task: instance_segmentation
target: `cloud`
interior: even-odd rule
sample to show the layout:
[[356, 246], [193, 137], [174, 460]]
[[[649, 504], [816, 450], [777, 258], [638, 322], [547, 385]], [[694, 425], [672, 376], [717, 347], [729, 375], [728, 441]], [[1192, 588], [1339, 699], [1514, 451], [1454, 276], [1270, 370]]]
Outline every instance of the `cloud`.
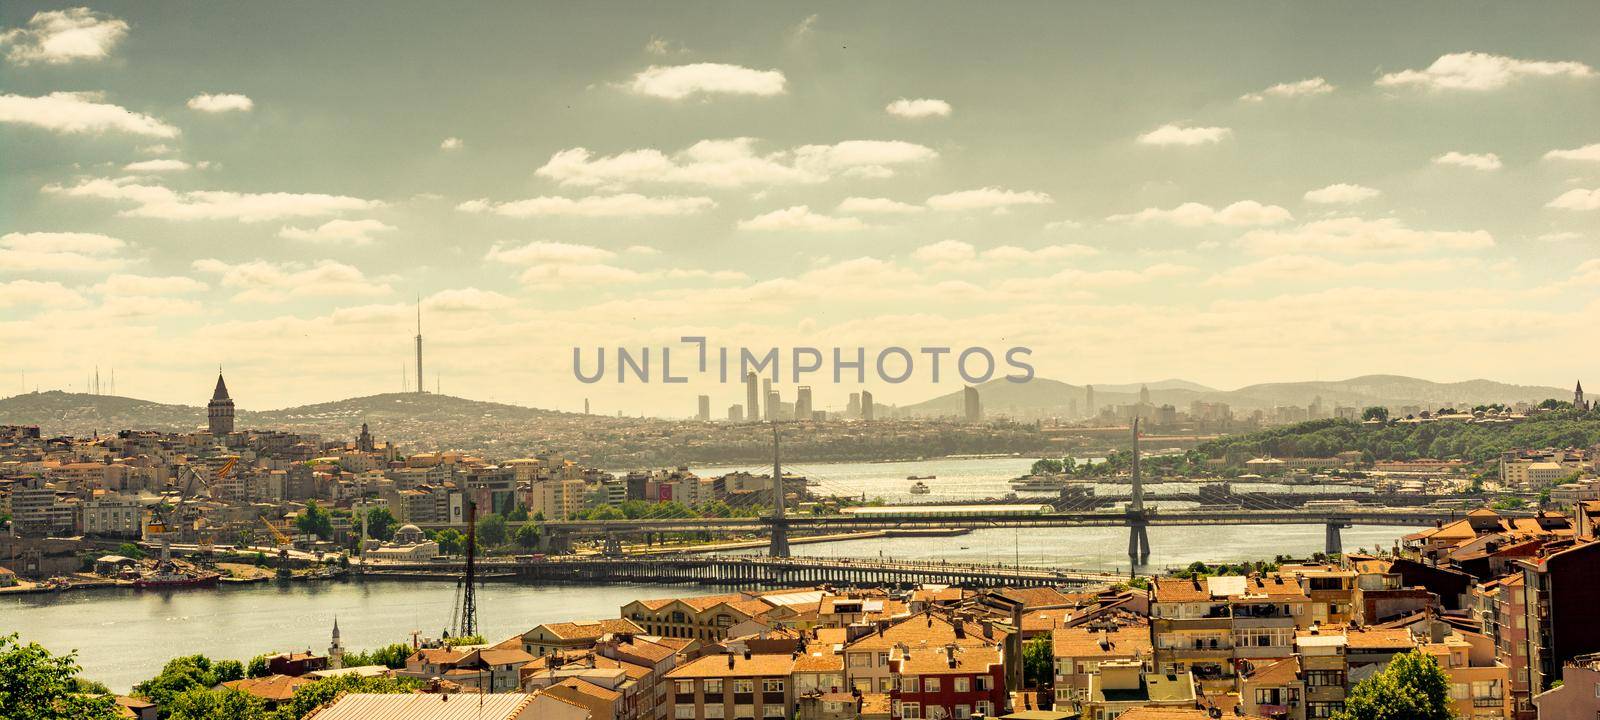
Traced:
[[1379, 278], [1409, 278], [1456, 274], [1481, 269], [1483, 263], [1475, 258], [1440, 258], [1377, 262], [1373, 261], [1346, 263], [1317, 256], [1297, 255], [1279, 255], [1226, 269], [1209, 277], [1202, 285], [1216, 287], [1240, 287], [1272, 283], [1291, 283], [1302, 287], [1309, 284], [1360, 281], [1368, 281]]
[[521, 245], [509, 245], [498, 243], [492, 246], [484, 258], [496, 262], [519, 265], [552, 264], [590, 264], [604, 262], [614, 258], [616, 254], [610, 250], [586, 245], [544, 241], [534, 241]]
[[922, 212], [926, 209], [919, 205], [905, 203], [886, 198], [850, 197], [840, 202], [836, 211], [847, 214], [913, 214]]
[[1268, 98], [1288, 98], [1320, 95], [1333, 92], [1336, 88], [1320, 76], [1295, 82], [1277, 84], [1259, 92], [1243, 95], [1240, 99], [1247, 102], [1261, 102]]
[[86, 305], [87, 301], [77, 292], [57, 282], [46, 282], [24, 279], [19, 279], [8, 282], [0, 282], [0, 308], [10, 308], [24, 306], [51, 307], [74, 307]]
[[117, 105], [99, 102], [103, 97], [100, 93], [77, 92], [56, 92], [42, 97], [31, 97], [9, 94], [0, 95], [0, 122], [29, 125], [62, 134], [102, 134], [110, 132], [126, 133], [151, 137], [172, 138], [178, 136], [180, 130], [151, 116], [131, 111]]
[[1587, 211], [1600, 209], [1600, 188], [1594, 189], [1580, 189], [1570, 190], [1547, 203], [1545, 207], [1550, 208], [1580, 211]]
[[1383, 75], [1374, 83], [1380, 87], [1418, 87], [1436, 91], [1442, 90], [1487, 91], [1503, 88], [1515, 81], [1527, 77], [1541, 77], [1564, 76], [1572, 78], [1586, 78], [1594, 75], [1594, 69], [1582, 62], [1564, 61], [1532, 61], [1478, 52], [1444, 54], [1427, 68], [1420, 70], [1410, 69]]
[[716, 205], [709, 197], [652, 197], [631, 193], [612, 195], [598, 195], [575, 198], [555, 196], [543, 196], [515, 201], [496, 203], [483, 199], [467, 201], [457, 205], [456, 210], [474, 213], [490, 213], [510, 217], [554, 216], [597, 217], [642, 216], [676, 216], [697, 214]]
[[545, 264], [529, 266], [519, 276], [519, 281], [526, 285], [544, 285], [563, 286], [586, 285], [628, 284], [645, 282], [653, 279], [651, 275], [630, 269], [604, 264]]
[[1306, 192], [1303, 197], [1306, 201], [1319, 204], [1353, 204], [1381, 196], [1381, 191], [1369, 187], [1353, 184], [1339, 183]]
[[514, 306], [515, 302], [512, 298], [497, 292], [483, 290], [473, 287], [442, 290], [429, 296], [422, 301], [423, 308], [431, 312], [476, 312], [500, 310]]
[[786, 77], [778, 70], [757, 70], [737, 65], [718, 63], [697, 63], [677, 66], [652, 66], [636, 74], [626, 87], [636, 94], [679, 101], [693, 96], [719, 94], [769, 96], [780, 95], [786, 93]]
[[226, 191], [198, 191], [178, 192], [162, 186], [140, 184], [139, 178], [99, 179], [84, 180], [75, 186], [46, 185], [43, 192], [71, 197], [95, 198], [135, 204], [118, 214], [128, 217], [141, 217], [183, 221], [198, 220], [234, 220], [251, 223], [294, 217], [326, 216], [346, 211], [374, 209], [383, 206], [382, 202], [346, 196], [309, 193], [242, 193]]
[[457, 137], [452, 136], [442, 140], [439, 146], [441, 150], [452, 151], [464, 148], [464, 141]]
[[1079, 244], [1061, 244], [1045, 246], [1031, 250], [1014, 246], [1000, 246], [983, 251], [981, 258], [988, 261], [1003, 263], [1027, 263], [1060, 260], [1097, 255], [1099, 250], [1090, 246]]
[[1543, 157], [1547, 159], [1557, 159], [1594, 162], [1600, 162], [1600, 142], [1577, 148], [1564, 150], [1558, 149], [1547, 152]]
[[1483, 171], [1490, 171], [1499, 169], [1503, 166], [1500, 159], [1495, 153], [1486, 153], [1476, 154], [1451, 151], [1432, 158], [1433, 163], [1439, 165], [1449, 165]]
[[190, 98], [187, 102], [187, 106], [191, 109], [208, 113], [239, 112], [247, 112], [253, 109], [253, 100], [245, 95], [232, 93], [218, 94], [209, 94], [203, 93]]
[[1438, 250], [1473, 250], [1494, 246], [1494, 240], [1487, 231], [1426, 231], [1407, 228], [1398, 220], [1392, 218], [1375, 220], [1348, 217], [1310, 222], [1288, 230], [1253, 230], [1241, 237], [1236, 244], [1249, 251], [1261, 254], [1282, 254], [1316, 252], [1352, 254], [1375, 253], [1408, 253]]
[[645, 52], [653, 55], [664, 56], [687, 51], [680, 46], [675, 48], [673, 42], [657, 36], [653, 36], [644, 46]]
[[1160, 222], [1186, 227], [1197, 227], [1213, 225], [1232, 226], [1254, 226], [1274, 224], [1294, 219], [1289, 211], [1276, 205], [1267, 205], [1251, 200], [1236, 202], [1219, 209], [1198, 202], [1188, 202], [1171, 209], [1147, 208], [1137, 213], [1113, 215], [1106, 218], [1110, 222], [1119, 222], [1137, 224]]
[[914, 99], [900, 98], [888, 104], [885, 108], [886, 112], [897, 117], [909, 119], [919, 119], [931, 117], [948, 117], [952, 111], [951, 105], [945, 100], [925, 98]]
[[928, 198], [926, 202], [927, 207], [940, 211], [992, 210], [1002, 212], [1012, 206], [1050, 204], [1054, 202], [1053, 198], [1046, 193], [1034, 191], [1017, 191], [991, 186], [981, 188], [935, 195]]
[[799, 43], [804, 41], [814, 33], [816, 25], [820, 18], [818, 14], [811, 14], [803, 19], [788, 31], [788, 35], [790, 43]]
[[386, 283], [368, 277], [357, 267], [331, 260], [323, 260], [310, 265], [295, 262], [279, 263], [263, 260], [234, 263], [208, 258], [194, 261], [192, 265], [198, 271], [217, 275], [219, 285], [239, 291], [231, 298], [235, 302], [277, 303], [299, 298], [375, 296], [389, 294], [393, 290]]
[[125, 21], [81, 7], [63, 10], [35, 12], [25, 27], [0, 32], [0, 46], [5, 46], [7, 59], [18, 65], [26, 65], [38, 62], [49, 64], [63, 64], [81, 60], [97, 60], [106, 58], [127, 33], [129, 26]]
[[1564, 242], [1580, 240], [1585, 237], [1582, 233], [1570, 231], [1565, 231], [1561, 232], [1552, 232], [1539, 235], [1534, 239], [1547, 242]]
[[1057, 232], [1065, 230], [1072, 230], [1082, 228], [1083, 224], [1078, 221], [1066, 219], [1048, 222], [1044, 225], [1044, 229], [1049, 232]]
[[912, 258], [919, 262], [937, 266], [966, 265], [975, 268], [987, 265], [1049, 262], [1095, 255], [1099, 251], [1087, 246], [1075, 244], [1052, 245], [1030, 250], [1016, 246], [1004, 245], [978, 252], [970, 243], [954, 240], [946, 240], [923, 246], [913, 251]]
[[853, 140], [830, 145], [806, 145], [766, 154], [757, 154], [753, 137], [715, 140], [703, 140], [670, 156], [656, 149], [639, 149], [608, 156], [596, 156], [584, 147], [557, 151], [535, 174], [567, 186], [617, 188], [645, 182], [670, 183], [726, 188], [741, 186], [821, 183], [838, 176], [873, 177], [892, 177], [897, 166], [926, 162], [939, 157], [932, 148], [904, 141]]
[[152, 159], [130, 163], [122, 167], [124, 171], [133, 173], [166, 172], [184, 171], [194, 167], [190, 163], [176, 159]]
[[1167, 124], [1139, 136], [1137, 140], [1140, 144], [1159, 146], [1194, 146], [1218, 143], [1232, 135], [1232, 129], [1224, 127], [1185, 127], [1175, 124]]
[[796, 230], [822, 232], [845, 232], [865, 229], [870, 227], [857, 218], [830, 216], [812, 212], [807, 205], [799, 205], [771, 212], [738, 222], [737, 227], [742, 230], [772, 231], [777, 230]]
[[645, 256], [652, 256], [661, 254], [661, 251], [653, 247], [642, 245], [633, 245], [626, 248], [625, 251], [630, 254]]
[[281, 228], [277, 236], [287, 239], [315, 242], [324, 242], [354, 245], [367, 245], [373, 240], [372, 234], [392, 231], [396, 228], [374, 219], [351, 220], [333, 219], [315, 228], [306, 229], [289, 226]]
[[924, 246], [913, 251], [912, 258], [919, 262], [931, 264], [955, 264], [971, 262], [976, 258], [976, 250], [970, 243], [954, 240], [945, 240]]
[[0, 236], [0, 272], [102, 272], [119, 268], [127, 263], [119, 254], [126, 245], [121, 239], [96, 233], [60, 232], [38, 232], [20, 233], [14, 232]]
[[94, 286], [91, 290], [102, 295], [111, 296], [156, 297], [200, 292], [210, 289], [206, 283], [185, 276], [146, 276], [126, 274], [113, 274]]

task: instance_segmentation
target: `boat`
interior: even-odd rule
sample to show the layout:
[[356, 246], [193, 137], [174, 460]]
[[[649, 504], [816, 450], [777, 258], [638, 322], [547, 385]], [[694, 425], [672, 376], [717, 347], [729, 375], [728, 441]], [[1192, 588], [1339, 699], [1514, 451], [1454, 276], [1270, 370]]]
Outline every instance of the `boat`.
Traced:
[[909, 491], [911, 494], [918, 495], [930, 494], [931, 490], [925, 483], [919, 481], [912, 485]]
[[159, 568], [152, 572], [143, 575], [132, 582], [133, 587], [141, 589], [153, 589], [183, 587], [206, 587], [215, 586], [221, 575], [217, 573], [193, 573], [181, 570], [173, 566]]
[[936, 479], [935, 475], [910, 475], [905, 479], [915, 481]]
[[1012, 489], [1021, 492], [1056, 492], [1067, 486], [1068, 482], [1064, 476], [1048, 475], [1027, 475], [1010, 480], [1009, 484]]

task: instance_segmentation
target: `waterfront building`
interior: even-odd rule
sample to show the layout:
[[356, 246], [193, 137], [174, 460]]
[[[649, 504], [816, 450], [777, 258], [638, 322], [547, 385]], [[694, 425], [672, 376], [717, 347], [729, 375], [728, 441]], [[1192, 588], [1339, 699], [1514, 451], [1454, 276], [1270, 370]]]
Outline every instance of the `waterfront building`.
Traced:
[[621, 607], [622, 617], [642, 629], [636, 632], [668, 638], [688, 639], [695, 642], [690, 647], [697, 647], [725, 639], [729, 628], [743, 622], [761, 618], [776, 607], [761, 600], [755, 595], [740, 594], [633, 601]]
[[104, 494], [85, 501], [83, 505], [83, 518], [84, 532], [89, 535], [105, 537], [136, 538], [140, 537], [143, 508], [137, 497], [114, 494]]

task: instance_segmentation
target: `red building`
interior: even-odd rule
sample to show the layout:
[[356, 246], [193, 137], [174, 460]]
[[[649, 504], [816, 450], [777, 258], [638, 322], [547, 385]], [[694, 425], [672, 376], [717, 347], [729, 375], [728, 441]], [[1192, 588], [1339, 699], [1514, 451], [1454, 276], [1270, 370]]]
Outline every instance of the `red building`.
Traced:
[[998, 646], [951, 644], [913, 647], [905, 644], [897, 645], [890, 655], [890, 669], [895, 681], [891, 696], [891, 717], [895, 720], [941, 720], [947, 718], [965, 719], [978, 714], [991, 717], [1006, 710], [1005, 673], [1002, 652]]

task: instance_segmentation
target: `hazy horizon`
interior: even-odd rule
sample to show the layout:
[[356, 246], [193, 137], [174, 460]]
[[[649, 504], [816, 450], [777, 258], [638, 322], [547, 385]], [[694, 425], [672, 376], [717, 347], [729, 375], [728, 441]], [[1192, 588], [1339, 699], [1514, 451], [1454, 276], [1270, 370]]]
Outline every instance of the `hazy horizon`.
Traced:
[[[119, 396], [203, 405], [220, 364], [241, 408], [279, 408], [401, 390], [421, 301], [427, 390], [539, 408], [684, 417], [709, 393], [714, 418], [745, 396], [738, 383], [578, 383], [571, 348], [673, 347], [675, 370], [693, 354], [678, 338], [704, 335], [714, 347], [1028, 347], [1039, 378], [1179, 378], [1217, 388], [1382, 374], [1569, 388], [1600, 355], [1600, 122], [1600, 5], [1428, 2], [1406, 5], [1103, 4], [819, 3], [802, 6], [721, 3], [449, 6], [415, 2], [340, 5], [95, 3], [84, 8], [20, 2], [0, 4], [0, 348], [0, 397], [35, 388], [80, 391], [95, 369], [116, 371]], [[880, 403], [908, 405], [960, 388], [948, 367], [942, 382], [866, 383]], [[811, 378], [817, 408], [840, 408], [858, 385]]]

